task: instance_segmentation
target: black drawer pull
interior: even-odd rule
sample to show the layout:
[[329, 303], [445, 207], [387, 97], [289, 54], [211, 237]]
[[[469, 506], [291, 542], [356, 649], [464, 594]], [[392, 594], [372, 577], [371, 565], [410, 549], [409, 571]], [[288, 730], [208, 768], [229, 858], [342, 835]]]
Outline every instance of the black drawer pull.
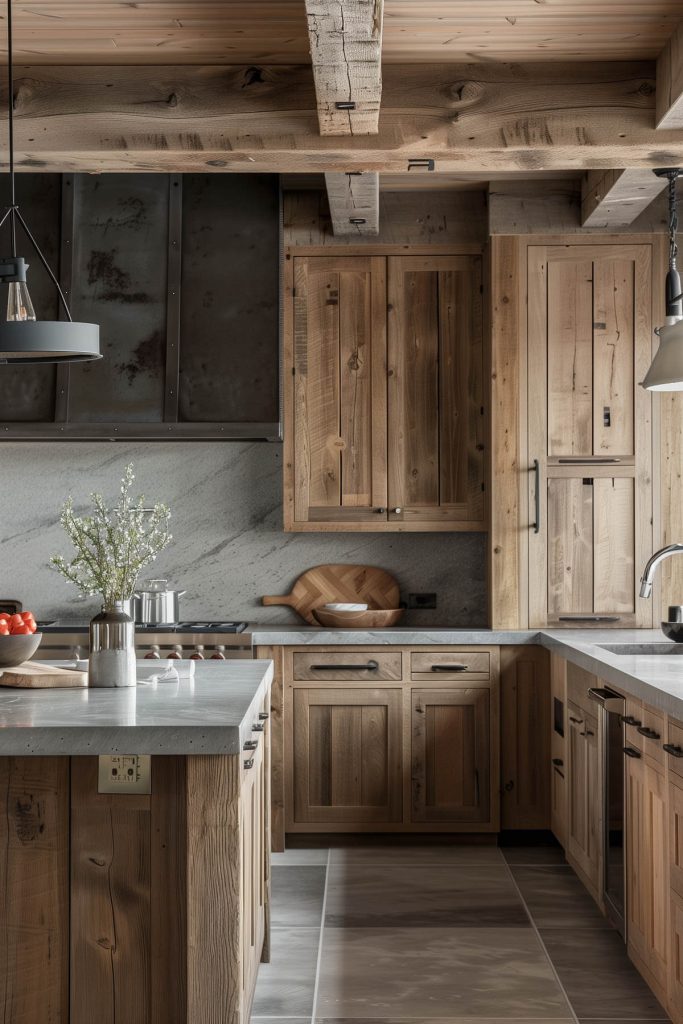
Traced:
[[558, 621], [567, 622], [593, 622], [597, 623], [602, 622], [616, 622], [621, 621], [621, 616], [597, 615], [562, 615], [558, 617]]
[[554, 766], [554, 770], [558, 776], [564, 780], [565, 778], [564, 772], [560, 770], [560, 768], [556, 766]]
[[640, 752], [631, 747], [624, 747], [623, 751], [625, 755], [631, 758], [638, 759], [642, 756]]
[[552, 764], [557, 767], [562, 767], [563, 765], [563, 760], [560, 758], [553, 758], [552, 760]]
[[541, 530], [541, 482], [540, 463], [538, 459], [534, 459], [533, 463], [534, 483], [535, 520], [533, 524], [533, 529], [535, 534], [539, 534]]
[[594, 732], [590, 730], [585, 730], [580, 733], [581, 736], [593, 736]]
[[651, 739], [660, 739], [660, 734], [654, 730], [648, 727], [641, 726], [636, 729], [638, 733], [646, 738]]
[[376, 671], [379, 667], [378, 661], [370, 660], [365, 664], [334, 664], [312, 665], [310, 670], [315, 671]]
[[621, 716], [621, 720], [622, 724], [630, 726], [640, 727], [642, 722], [631, 715], [627, 715], [625, 716]]
[[581, 719], [576, 718], [570, 715], [569, 718], [570, 722], [574, 723], [575, 724], [583, 724], [583, 720]]
[[663, 745], [663, 749], [669, 754], [677, 758], [683, 758], [683, 746], [667, 743]]
[[244, 750], [256, 750], [258, 747], [258, 740], [248, 740], [244, 742], [243, 747]]
[[259, 713], [258, 717], [260, 721], [264, 721], [268, 720], [269, 716], [269, 712], [259, 712]]
[[577, 465], [583, 464], [588, 465], [619, 464], [622, 460], [618, 457], [598, 457], [588, 456], [586, 457], [564, 457], [558, 458], [558, 464]]
[[469, 667], [468, 665], [460, 663], [455, 663], [453, 664], [433, 664], [431, 667], [431, 671], [436, 673], [441, 672], [460, 672], [467, 671]]
[[252, 768], [254, 764], [254, 759], [252, 758], [248, 758], [250, 759], [245, 759], [243, 763], [244, 767], [244, 768], [248, 770]]
[[252, 732], [263, 732], [264, 730], [264, 725], [261, 723], [254, 723], [252, 727]]

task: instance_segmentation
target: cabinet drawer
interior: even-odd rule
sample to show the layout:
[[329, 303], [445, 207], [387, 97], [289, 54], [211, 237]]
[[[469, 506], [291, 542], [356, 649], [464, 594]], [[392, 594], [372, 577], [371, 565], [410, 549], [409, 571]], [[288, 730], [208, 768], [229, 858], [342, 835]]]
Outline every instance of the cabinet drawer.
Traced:
[[490, 651], [461, 651], [444, 652], [410, 652], [411, 681], [428, 681], [433, 683], [441, 679], [445, 680], [456, 679], [490, 679]]
[[627, 698], [625, 701], [624, 714], [624, 746], [642, 751], [643, 745], [643, 736], [637, 731], [643, 724], [643, 708], [641, 702]]
[[670, 771], [683, 780], [683, 736], [683, 723], [677, 723], [669, 718], [667, 732], [667, 744], [672, 749], [665, 751], [667, 764]]
[[345, 650], [334, 652], [327, 651], [321, 652], [293, 652], [293, 681], [312, 681], [330, 680], [341, 681], [354, 680], [371, 681], [384, 680], [394, 681], [402, 679], [402, 652], [385, 651], [365, 651]]
[[640, 735], [642, 739], [641, 749], [646, 756], [660, 765], [664, 765], [666, 756], [663, 747], [665, 741], [665, 720], [662, 714], [644, 705], [642, 711], [642, 723]]

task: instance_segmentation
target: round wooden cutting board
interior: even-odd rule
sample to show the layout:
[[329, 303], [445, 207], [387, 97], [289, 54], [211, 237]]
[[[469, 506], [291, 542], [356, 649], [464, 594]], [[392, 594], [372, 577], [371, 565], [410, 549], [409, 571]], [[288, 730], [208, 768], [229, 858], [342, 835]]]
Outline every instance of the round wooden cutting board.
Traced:
[[332, 602], [362, 602], [375, 609], [393, 609], [399, 606], [399, 587], [395, 577], [381, 568], [365, 565], [329, 564], [310, 568], [300, 576], [289, 594], [262, 597], [262, 605], [283, 605], [291, 607], [310, 625], [319, 625], [312, 610]]

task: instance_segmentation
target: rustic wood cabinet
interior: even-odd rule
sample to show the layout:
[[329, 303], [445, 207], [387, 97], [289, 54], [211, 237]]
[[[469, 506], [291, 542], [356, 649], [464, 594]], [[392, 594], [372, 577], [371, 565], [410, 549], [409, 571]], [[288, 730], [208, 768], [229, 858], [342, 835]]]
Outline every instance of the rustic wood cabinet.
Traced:
[[549, 730], [550, 736], [549, 740], [551, 764], [550, 781], [550, 828], [561, 846], [565, 849], [567, 841], [567, 760], [566, 752], [567, 716], [567, 662], [557, 654], [550, 654], [550, 679], [551, 697]]
[[501, 825], [507, 829], [547, 829], [550, 824], [550, 783], [547, 766], [550, 755], [550, 655], [540, 647], [501, 647]]
[[601, 868], [601, 849], [600, 788], [598, 753], [598, 730], [597, 719], [572, 701], [568, 701], [567, 713], [568, 723], [568, 792], [567, 838], [566, 851], [567, 859], [583, 878], [585, 883], [598, 903], [600, 902]]
[[[285, 648], [282, 656], [284, 692], [284, 829], [288, 832], [496, 832], [499, 827], [499, 657], [497, 648], [424, 648], [416, 650], [394, 646], [378, 650], [363, 648]], [[274, 751], [280, 746], [274, 737]]]
[[294, 531], [353, 530], [480, 530], [485, 528], [484, 460], [485, 415], [482, 316], [482, 272], [480, 256], [292, 255], [286, 262], [285, 317], [285, 421], [284, 495], [285, 529]]
[[530, 626], [564, 625], [596, 619], [606, 625], [626, 627], [652, 625], [652, 603], [637, 596], [638, 573], [652, 550], [651, 398], [639, 385], [651, 360], [652, 314], [652, 264], [650, 244], [529, 245], [527, 273], [528, 298], [529, 616]]

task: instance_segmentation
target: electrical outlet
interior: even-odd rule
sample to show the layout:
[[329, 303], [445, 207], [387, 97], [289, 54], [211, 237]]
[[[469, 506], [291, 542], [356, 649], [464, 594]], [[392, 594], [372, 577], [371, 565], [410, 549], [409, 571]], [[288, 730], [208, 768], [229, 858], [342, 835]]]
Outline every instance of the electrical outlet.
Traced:
[[437, 593], [423, 592], [417, 593], [408, 593], [408, 609], [436, 609], [437, 605]]
[[151, 794], [151, 755], [105, 755], [99, 757], [98, 782], [98, 792], [102, 794]]

